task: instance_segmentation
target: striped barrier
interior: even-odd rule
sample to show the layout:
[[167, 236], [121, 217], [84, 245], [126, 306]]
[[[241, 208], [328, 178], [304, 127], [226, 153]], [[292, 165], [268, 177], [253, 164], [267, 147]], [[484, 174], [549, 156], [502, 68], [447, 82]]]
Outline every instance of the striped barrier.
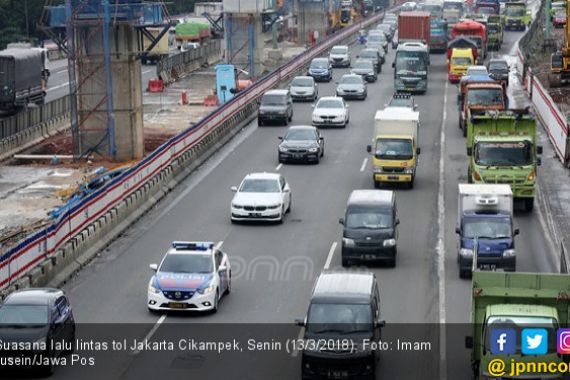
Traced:
[[331, 36], [259, 80], [254, 85], [239, 93], [229, 102], [212, 112], [197, 124], [180, 133], [164, 143], [144, 159], [100, 189], [88, 196], [72, 208], [68, 210], [50, 225], [32, 234], [0, 254], [0, 289], [7, 288], [17, 280], [24, 277], [35, 267], [41, 263], [54, 258], [60, 248], [77, 237], [81, 237], [100, 217], [111, 213], [125, 200], [142, 195], [141, 188], [149, 187], [149, 183], [156, 183], [159, 178], [163, 178], [162, 174], [171, 172], [176, 165], [188, 157], [189, 152], [199, 149], [214, 141], [220, 130], [233, 121], [237, 122], [243, 118], [243, 113], [254, 108], [258, 98], [266, 91], [295, 74], [313, 59], [327, 52], [329, 48], [353, 35], [359, 30], [379, 21], [384, 15], [378, 14], [351, 26]]

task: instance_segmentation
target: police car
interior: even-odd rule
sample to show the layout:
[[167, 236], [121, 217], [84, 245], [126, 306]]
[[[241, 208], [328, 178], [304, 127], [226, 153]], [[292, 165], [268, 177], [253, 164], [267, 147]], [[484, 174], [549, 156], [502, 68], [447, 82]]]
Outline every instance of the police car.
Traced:
[[231, 289], [231, 272], [230, 263], [227, 255], [219, 249], [211, 242], [174, 241], [159, 265], [151, 263], [150, 268], [157, 273], [149, 281], [147, 305], [150, 311], [173, 310], [200, 311], [217, 311], [219, 301], [224, 294], [229, 294]]

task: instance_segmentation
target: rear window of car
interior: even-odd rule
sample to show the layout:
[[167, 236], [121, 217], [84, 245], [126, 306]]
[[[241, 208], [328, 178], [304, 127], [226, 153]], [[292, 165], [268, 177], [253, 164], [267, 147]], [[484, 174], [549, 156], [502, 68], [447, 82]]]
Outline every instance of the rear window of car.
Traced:
[[273, 105], [282, 105], [286, 104], [286, 98], [284, 95], [270, 94], [265, 94], [267, 95], [263, 95], [261, 102], [262, 105], [272, 106]]

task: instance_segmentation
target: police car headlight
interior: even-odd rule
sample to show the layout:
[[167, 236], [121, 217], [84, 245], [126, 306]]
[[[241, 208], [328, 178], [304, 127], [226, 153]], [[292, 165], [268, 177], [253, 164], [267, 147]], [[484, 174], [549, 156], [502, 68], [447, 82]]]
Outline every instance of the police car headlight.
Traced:
[[515, 255], [515, 249], [508, 249], [504, 251], [503, 252], [503, 257], [514, 257]]
[[473, 255], [473, 251], [472, 249], [462, 248], [459, 252], [461, 256], [466, 257], [472, 257]]
[[154, 285], [149, 285], [149, 288], [148, 289], [149, 293], [160, 294], [161, 292], [161, 290], [160, 289], [153, 286]]
[[207, 294], [212, 293], [216, 289], [215, 285], [209, 285], [209, 286], [197, 290], [199, 294]]
[[383, 243], [383, 247], [392, 247], [396, 245], [396, 240], [394, 239], [385, 239]]
[[342, 239], [344, 246], [346, 246], [351, 247], [355, 245], [355, 243], [353, 239], [345, 238]]

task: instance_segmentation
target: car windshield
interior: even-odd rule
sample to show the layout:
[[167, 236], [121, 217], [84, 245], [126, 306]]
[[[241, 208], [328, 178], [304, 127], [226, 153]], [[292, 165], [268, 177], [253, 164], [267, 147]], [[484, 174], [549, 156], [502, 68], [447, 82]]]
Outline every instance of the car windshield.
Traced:
[[387, 209], [385, 210], [376, 210], [374, 213], [369, 210], [350, 210], [347, 214], [345, 224], [346, 228], [355, 229], [384, 229], [393, 227], [392, 218], [392, 211]]
[[377, 53], [376, 53], [373, 51], [364, 51], [360, 53], [360, 58], [373, 59], [377, 59], [378, 57]]
[[239, 190], [240, 192], [263, 193], [273, 193], [280, 192], [280, 188], [278, 180], [274, 179], [247, 179], [243, 181], [243, 182]]
[[320, 69], [324, 69], [328, 68], [328, 62], [325, 60], [319, 60], [317, 61], [312, 61], [310, 66], [311, 68]]
[[372, 330], [372, 313], [370, 305], [366, 304], [334, 304], [314, 303], [309, 307], [307, 322], [307, 331], [313, 333], [347, 333], [347, 334], [365, 329]]
[[524, 16], [526, 12], [524, 8], [520, 7], [507, 7], [505, 10], [505, 15], [508, 16], [513, 17], [517, 17]]
[[301, 141], [316, 140], [316, 135], [314, 131], [313, 130], [303, 129], [291, 129], [286, 135], [284, 139], [284, 140], [291, 141]]
[[361, 84], [363, 83], [361, 77], [359, 76], [345, 76], [341, 78], [340, 84]]
[[398, 51], [396, 57], [396, 72], [412, 72], [427, 71], [426, 54], [422, 52], [416, 51]]
[[510, 218], [506, 217], [492, 217], [470, 216], [465, 216], [463, 223], [463, 229], [462, 233], [463, 237], [471, 239], [476, 237], [480, 238], [493, 239], [508, 238], [512, 237], [512, 231]]
[[412, 108], [413, 106], [413, 101], [409, 98], [395, 97], [397, 98], [392, 98], [389, 104], [390, 107], [407, 107]]
[[530, 142], [525, 141], [523, 142], [480, 142], [476, 144], [475, 151], [475, 160], [478, 165], [489, 166], [524, 166], [532, 164], [532, 152]]
[[412, 141], [405, 139], [379, 139], [376, 145], [375, 156], [379, 159], [390, 159], [394, 160], [398, 159], [403, 160], [410, 160], [413, 156]]
[[472, 63], [472, 62], [471, 58], [467, 57], [453, 57], [452, 60], [452, 64], [455, 65], [471, 65]]
[[312, 78], [294, 78], [291, 84], [291, 86], [296, 87], [311, 87], [314, 85], [312, 80], [310, 79]]
[[493, 106], [497, 105], [499, 106], [503, 105], [503, 95], [502, 90], [498, 89], [485, 89], [483, 88], [479, 89], [475, 88], [471, 88], [467, 93], [467, 105]]
[[337, 100], [329, 99], [325, 99], [327, 100], [323, 100], [319, 101], [316, 108], [327, 108], [338, 109], [343, 108], [341, 101]]
[[211, 255], [197, 254], [168, 254], [163, 261], [159, 270], [160, 272], [173, 273], [213, 273], [213, 263]]
[[555, 17], [560, 18], [566, 18], [566, 11], [562, 10], [563, 11], [558, 11], [555, 13]]
[[373, 65], [371, 61], [367, 60], [365, 61], [357, 61], [353, 66], [354, 69], [367, 69], [371, 70], [373, 69]]
[[331, 54], [347, 54], [348, 50], [348, 48], [346, 47], [333, 47], [331, 50]]
[[509, 70], [509, 68], [506, 62], [490, 62], [489, 65], [489, 70], [494, 71], [500, 71]]
[[286, 104], [286, 100], [285, 96], [279, 95], [263, 95], [261, 102], [262, 105], [269, 106], [279, 106], [284, 105]]
[[[524, 329], [531, 328], [538, 328], [547, 330], [548, 339], [547, 346], [547, 353], [556, 353], [557, 349], [557, 336], [556, 331], [559, 326], [557, 321], [553, 318], [545, 316], [530, 316], [508, 315], [495, 315], [489, 317], [484, 325], [483, 338], [485, 347], [488, 349], [496, 342], [491, 342], [491, 331], [502, 329], [510, 329], [514, 331], [515, 336], [521, 336]], [[521, 339], [516, 339], [516, 348], [515, 355], [521, 354]]]
[[17, 305], [5, 304], [0, 309], [0, 325], [44, 325], [48, 323], [48, 310], [47, 305]]
[[479, 9], [479, 14], [486, 15], [490, 15], [495, 13], [495, 12], [494, 8], [490, 7], [482, 7], [480, 8]]

